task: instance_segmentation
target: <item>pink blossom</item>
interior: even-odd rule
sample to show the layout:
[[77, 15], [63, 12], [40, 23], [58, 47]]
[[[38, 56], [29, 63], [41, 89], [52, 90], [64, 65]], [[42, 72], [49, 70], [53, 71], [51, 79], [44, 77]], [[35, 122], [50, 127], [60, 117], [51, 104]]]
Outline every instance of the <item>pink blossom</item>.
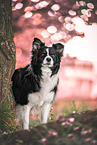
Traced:
[[91, 139], [92, 138], [88, 138], [84, 140], [87, 142], [91, 140]]
[[42, 142], [46, 142], [48, 140], [46, 138], [42, 138], [41, 140]]
[[9, 134], [7, 132], [3, 132], [3, 134]]
[[67, 125], [71, 126], [73, 125], [69, 122], [67, 121], [65, 122], [64, 122], [60, 125], [64, 125], [62, 126]]
[[58, 136], [58, 133], [56, 132], [52, 132], [52, 135], [57, 136]]
[[86, 131], [82, 130], [81, 133], [83, 135], [87, 134], [89, 132], [85, 130]]
[[90, 129], [89, 128], [88, 133], [91, 133], [92, 131], [92, 129]]
[[58, 135], [58, 133], [53, 131], [49, 131], [49, 135], [59, 136]]
[[88, 133], [91, 133], [92, 131], [92, 129], [86, 130], [82, 129], [81, 134], [84, 135]]
[[48, 118], [51, 120], [51, 117]]
[[71, 122], [74, 122], [75, 118], [69, 118], [70, 123]]
[[93, 144], [95, 144], [97, 141], [95, 140], [93, 140]]
[[77, 113], [75, 112], [77, 111], [73, 111], [73, 114]]
[[79, 128], [79, 126], [78, 126], [74, 128], [74, 130], [78, 130]]
[[67, 123], [63, 122], [62, 122], [61, 126], [62, 124], [63, 126]]
[[36, 126], [38, 125], [33, 125]]
[[69, 137], [73, 136], [72, 132], [71, 134], [66, 135]]

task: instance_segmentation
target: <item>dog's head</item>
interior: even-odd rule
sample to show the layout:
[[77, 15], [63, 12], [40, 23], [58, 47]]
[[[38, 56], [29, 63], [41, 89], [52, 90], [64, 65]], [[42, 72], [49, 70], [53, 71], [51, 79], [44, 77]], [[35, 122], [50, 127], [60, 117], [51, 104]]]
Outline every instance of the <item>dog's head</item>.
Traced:
[[63, 55], [64, 44], [63, 46], [61, 43], [53, 44], [52, 47], [48, 47], [44, 45], [46, 44], [44, 43], [40, 40], [38, 38], [34, 38], [33, 45], [32, 54], [32, 58], [34, 63], [42, 66], [43, 67], [47, 67], [51, 68], [58, 64], [59, 62], [60, 64], [61, 58]]

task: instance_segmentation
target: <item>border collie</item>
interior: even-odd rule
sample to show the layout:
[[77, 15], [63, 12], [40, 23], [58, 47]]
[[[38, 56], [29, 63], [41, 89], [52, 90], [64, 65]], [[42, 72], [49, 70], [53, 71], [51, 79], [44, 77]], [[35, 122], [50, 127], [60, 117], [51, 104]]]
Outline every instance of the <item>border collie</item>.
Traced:
[[48, 120], [51, 103], [54, 101], [57, 89], [58, 82], [58, 78], [57, 75], [60, 65], [61, 58], [63, 54], [63, 50], [64, 46], [60, 43], [54, 44], [50, 47], [45, 46], [45, 43], [44, 43], [40, 40], [38, 38], [34, 38], [33, 44], [32, 47], [32, 58], [30, 64], [29, 63], [26, 67], [17, 69], [14, 73], [12, 77], [12, 89], [14, 97], [16, 104], [16, 116], [20, 118], [20, 122], [23, 128], [25, 129], [29, 129], [29, 116], [30, 110], [37, 106], [40, 107], [41, 111], [40, 120], [42, 124], [47, 123], [47, 119]]

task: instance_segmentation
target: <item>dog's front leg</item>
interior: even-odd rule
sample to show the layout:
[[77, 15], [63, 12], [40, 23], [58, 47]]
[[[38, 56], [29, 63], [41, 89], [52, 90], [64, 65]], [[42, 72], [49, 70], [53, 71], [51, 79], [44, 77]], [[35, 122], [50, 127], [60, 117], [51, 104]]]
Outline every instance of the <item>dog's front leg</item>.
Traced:
[[45, 103], [44, 103], [41, 109], [41, 114], [40, 119], [42, 124], [48, 123], [47, 122], [49, 115], [51, 104]]
[[24, 110], [23, 114], [24, 112], [22, 120], [23, 124], [22, 123], [23, 129], [29, 129], [29, 119], [30, 107], [26, 105], [25, 104], [24, 108], [23, 112]]
[[21, 125], [23, 129], [29, 129], [29, 119], [30, 107], [26, 105], [22, 106], [23, 105], [17, 105], [16, 110], [16, 117], [19, 118], [20, 122]]

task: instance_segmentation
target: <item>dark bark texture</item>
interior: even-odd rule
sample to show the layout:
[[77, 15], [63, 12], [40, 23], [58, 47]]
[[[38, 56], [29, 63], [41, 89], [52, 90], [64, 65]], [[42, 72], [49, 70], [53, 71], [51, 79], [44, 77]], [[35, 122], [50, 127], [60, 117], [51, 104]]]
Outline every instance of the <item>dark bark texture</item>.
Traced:
[[11, 0], [0, 0], [0, 99], [8, 97], [8, 99], [10, 99], [12, 95], [11, 96], [11, 91], [10, 87], [11, 83], [11, 77], [14, 70], [15, 64], [15, 46], [13, 41], [12, 24], [12, 17], [11, 4]]
[[[12, 15], [11, 4], [11, 0], [0, 0], [0, 130], [5, 131], [6, 131], [8, 126], [10, 126], [11, 129], [11, 123], [10, 125], [11, 121], [13, 125], [13, 123], [14, 113], [12, 112], [13, 108], [13, 100], [11, 88], [11, 79], [13, 72], [15, 68], [15, 45], [13, 40], [12, 25]], [[13, 119], [12, 117], [13, 115]]]

